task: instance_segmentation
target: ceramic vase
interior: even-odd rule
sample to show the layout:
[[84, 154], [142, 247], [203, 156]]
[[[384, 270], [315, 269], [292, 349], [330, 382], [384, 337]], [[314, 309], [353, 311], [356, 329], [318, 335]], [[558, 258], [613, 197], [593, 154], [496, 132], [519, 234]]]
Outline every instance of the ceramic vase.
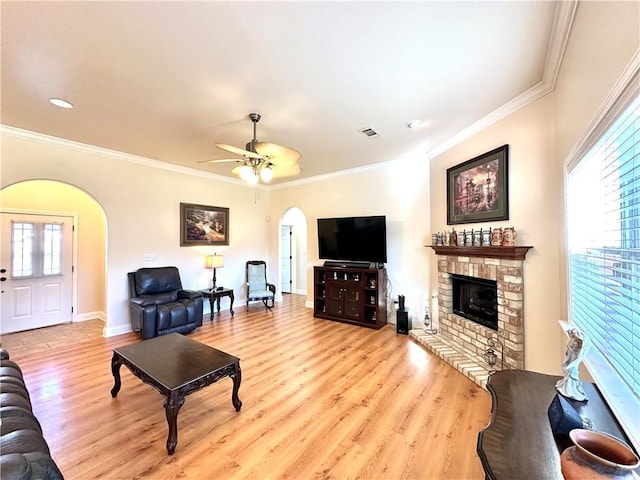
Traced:
[[606, 479], [625, 480], [634, 480], [634, 475], [632, 471], [640, 466], [640, 460], [631, 448], [616, 438], [605, 433], [583, 429], [574, 429], [568, 434], [575, 445], [563, 451], [561, 457], [561, 470], [565, 480], [602, 480]]

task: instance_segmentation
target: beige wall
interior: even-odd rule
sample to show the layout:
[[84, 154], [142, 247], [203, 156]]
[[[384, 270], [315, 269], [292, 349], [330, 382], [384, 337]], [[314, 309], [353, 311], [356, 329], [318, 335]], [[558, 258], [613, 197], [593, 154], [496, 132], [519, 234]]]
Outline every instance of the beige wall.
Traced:
[[[390, 162], [363, 172], [346, 175], [337, 175], [297, 185], [274, 189], [270, 191], [269, 214], [275, 219], [292, 206], [300, 208], [306, 217], [308, 230], [307, 243], [308, 258], [307, 279], [307, 304], [311, 307], [313, 296], [312, 267], [324, 263], [318, 257], [317, 232], [317, 218], [368, 215], [385, 215], [387, 226], [387, 242], [389, 289], [389, 298], [397, 298], [398, 294], [404, 294], [412, 317], [422, 310], [430, 295], [429, 262], [430, 249], [424, 247], [430, 237], [428, 195], [429, 176], [427, 159], [423, 157], [419, 159]], [[271, 228], [268, 235], [273, 239], [277, 232]], [[271, 245], [270, 257], [278, 253]], [[395, 323], [394, 313], [387, 321]]]
[[[218, 283], [235, 288], [238, 303], [245, 298], [244, 286], [245, 264], [247, 259], [268, 258], [266, 208], [267, 192], [245, 186], [239, 181], [216, 181], [214, 176], [202, 177], [182, 171], [174, 171], [156, 167], [154, 162], [4, 128], [2, 132], [0, 179], [3, 187], [27, 180], [47, 178], [75, 186], [94, 198], [103, 208], [107, 224], [106, 278], [104, 291], [107, 335], [130, 331], [126, 272], [145, 266], [177, 265], [180, 269], [183, 285], [188, 288], [207, 288], [212, 273], [204, 268], [204, 255], [214, 253], [225, 254], [225, 267], [217, 272]], [[230, 245], [222, 247], [179, 247], [179, 206], [181, 202], [228, 207], [230, 211]], [[144, 261], [144, 254], [156, 254], [159, 260], [152, 262]], [[86, 261], [76, 266], [78, 271], [89, 269]]]
[[[152, 162], [33, 136], [2, 131], [1, 187], [31, 179], [49, 179], [71, 184], [86, 192], [102, 206], [107, 220], [106, 307], [109, 334], [129, 330], [126, 272], [148, 264], [142, 258], [147, 252], [158, 255], [157, 265], [174, 264], [180, 266], [185, 286], [195, 288], [206, 287], [211, 273], [203, 268], [205, 254], [214, 252], [225, 254], [225, 267], [218, 272], [218, 282], [236, 289], [236, 298], [243, 298], [244, 262], [250, 258], [267, 258], [270, 279], [279, 279], [279, 221], [290, 207], [299, 207], [307, 219], [307, 284], [311, 286], [312, 266], [318, 264], [316, 219], [320, 217], [362, 215], [387, 215], [389, 297], [405, 294], [415, 322], [422, 319], [422, 310], [432, 294], [435, 275], [434, 253], [423, 245], [430, 244], [430, 233], [446, 228], [445, 169], [506, 143], [510, 145], [510, 221], [481, 226], [514, 225], [519, 233], [519, 244], [533, 245], [525, 263], [526, 368], [559, 374], [565, 341], [556, 321], [566, 318], [564, 246], [563, 162], [602, 104], [602, 102], [638, 48], [639, 2], [580, 2], [555, 91], [497, 123], [428, 162], [426, 158], [393, 161], [372, 168], [274, 187], [267, 191], [201, 173], [159, 168]], [[230, 207], [230, 247], [179, 247], [179, 202], [197, 203]], [[311, 306], [313, 292], [309, 287], [306, 299]]]
[[[556, 371], [559, 365], [558, 354], [561, 350], [561, 338], [557, 333], [558, 320], [562, 317], [559, 300], [559, 243], [554, 227], [558, 223], [559, 207], [555, 194], [561, 187], [562, 180], [556, 165], [554, 153], [554, 134], [552, 123], [548, 121], [553, 115], [553, 103], [549, 95], [515, 113], [434, 159], [431, 163], [431, 187], [432, 231], [441, 231], [446, 228], [446, 169], [504, 144], [509, 144], [509, 221], [459, 225], [456, 229], [514, 226], [518, 234], [517, 244], [533, 246], [524, 263], [524, 274], [525, 362], [526, 368], [538, 371]], [[432, 254], [432, 278], [434, 282], [437, 275], [435, 254]]]
[[47, 212], [63, 213], [77, 216], [77, 262], [82, 268], [76, 268], [77, 278], [76, 305], [74, 309], [76, 319], [104, 318], [105, 294], [105, 269], [106, 229], [105, 216], [101, 207], [86, 193], [72, 186], [62, 183], [43, 180], [34, 180], [19, 183], [9, 186], [0, 191], [0, 205], [2, 210], [9, 209], [42, 213]]
[[[513, 225], [519, 233], [518, 244], [533, 246], [524, 264], [526, 369], [559, 374], [566, 341], [557, 321], [567, 319], [563, 165], [567, 155], [583, 133], [639, 47], [640, 29], [639, 17], [640, 5], [636, 2], [580, 2], [555, 91], [495, 124], [431, 161], [431, 193], [432, 231], [442, 230], [446, 225], [446, 189], [444, 181], [447, 168], [506, 143], [510, 145], [509, 175], [510, 201], [510, 221], [476, 226], [497, 226]], [[432, 279], [436, 274], [436, 267], [432, 264]]]
[[[556, 153], [559, 168], [563, 171], [563, 165], [571, 151], [589, 129], [612, 88], [640, 47], [640, 2], [634, 1], [625, 2], [579, 2], [571, 35], [554, 94], [556, 109]], [[566, 270], [566, 243], [564, 227], [565, 221], [564, 210], [561, 211], [558, 230], [563, 246], [561, 253], [561, 286], [565, 286], [567, 281]], [[567, 311], [567, 289], [562, 287], [561, 298], [563, 312]], [[563, 203], [564, 189], [557, 191], [558, 202]]]

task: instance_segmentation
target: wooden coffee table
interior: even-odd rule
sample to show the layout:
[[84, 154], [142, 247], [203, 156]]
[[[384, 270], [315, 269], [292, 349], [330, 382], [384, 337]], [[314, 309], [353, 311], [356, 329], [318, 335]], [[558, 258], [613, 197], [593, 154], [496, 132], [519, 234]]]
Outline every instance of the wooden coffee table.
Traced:
[[121, 387], [120, 368], [122, 364], [126, 365], [132, 373], [146, 383], [157, 389], [165, 399], [164, 405], [169, 429], [166, 447], [169, 454], [174, 454], [177, 443], [177, 415], [187, 395], [199, 390], [227, 376], [233, 379], [232, 403], [236, 411], [240, 411], [242, 404], [238, 396], [241, 379], [240, 359], [234, 356], [193, 340], [177, 333], [173, 333], [114, 349], [111, 363], [111, 367], [114, 378], [114, 386], [111, 391], [112, 397], [116, 397]]

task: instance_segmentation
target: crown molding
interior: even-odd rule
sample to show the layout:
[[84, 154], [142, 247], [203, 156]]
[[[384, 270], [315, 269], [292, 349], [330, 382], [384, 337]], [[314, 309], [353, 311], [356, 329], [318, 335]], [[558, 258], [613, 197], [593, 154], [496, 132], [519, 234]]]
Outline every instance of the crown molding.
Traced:
[[635, 51], [630, 61], [604, 100], [579, 139], [568, 154], [564, 162], [565, 170], [570, 172], [580, 160], [611, 125], [612, 121], [624, 110], [636, 95], [640, 94], [640, 49]]
[[543, 78], [544, 83], [549, 85], [552, 91], [555, 87], [556, 83], [572, 27], [578, 3], [578, 0], [572, 0], [570, 1], [563, 1], [556, 3], [556, 8], [546, 60], [544, 69]]
[[557, 2], [543, 74], [542, 81], [532, 87], [521, 94], [455, 135], [427, 153], [430, 160], [458, 144], [492, 125], [502, 119], [541, 98], [554, 90], [562, 61], [570, 34], [577, 6], [578, 0]]
[[[432, 159], [504, 118], [551, 92], [555, 87], [579, 0], [563, 0], [556, 3], [556, 7], [545, 64], [542, 81], [532, 87], [442, 143], [424, 154], [428, 160]], [[47, 144], [114, 158], [138, 164], [184, 174], [244, 186], [248, 186], [242, 180], [200, 170], [124, 153], [112, 150], [59, 138], [0, 124], [0, 132], [7, 135]], [[252, 187], [268, 191], [292, 187], [360, 174], [388, 167], [389, 164], [404, 160], [400, 158], [378, 163], [270, 185], [259, 184]]]
[[[177, 173], [224, 182], [242, 186], [248, 186], [241, 179], [237, 179], [213, 173], [160, 161], [104, 148], [48, 135], [2, 124], [0, 124], [0, 133], [7, 136], [42, 144], [100, 156], [107, 157], [153, 168], [156, 168]], [[267, 189], [264, 185], [259, 184], [252, 188], [256, 188]]]
[[[554, 90], [570, 34], [579, 0], [557, 1], [542, 78], [540, 82], [468, 127], [462, 130], [444, 142], [425, 153], [428, 160], [432, 159], [497, 122], [541, 98]], [[398, 159], [371, 165], [344, 170], [270, 186], [269, 189], [287, 188], [335, 178], [363, 173], [378, 168], [383, 168], [389, 163], [402, 160]]]

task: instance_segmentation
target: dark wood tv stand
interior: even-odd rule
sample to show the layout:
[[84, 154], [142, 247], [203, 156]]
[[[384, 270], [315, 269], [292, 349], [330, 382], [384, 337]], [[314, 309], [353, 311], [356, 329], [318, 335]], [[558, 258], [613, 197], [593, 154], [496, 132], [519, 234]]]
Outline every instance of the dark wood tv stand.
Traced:
[[386, 279], [386, 268], [375, 268], [331, 266], [315, 266], [314, 271], [314, 317], [337, 321], [370, 328], [379, 329], [387, 323], [387, 301], [385, 293]]

